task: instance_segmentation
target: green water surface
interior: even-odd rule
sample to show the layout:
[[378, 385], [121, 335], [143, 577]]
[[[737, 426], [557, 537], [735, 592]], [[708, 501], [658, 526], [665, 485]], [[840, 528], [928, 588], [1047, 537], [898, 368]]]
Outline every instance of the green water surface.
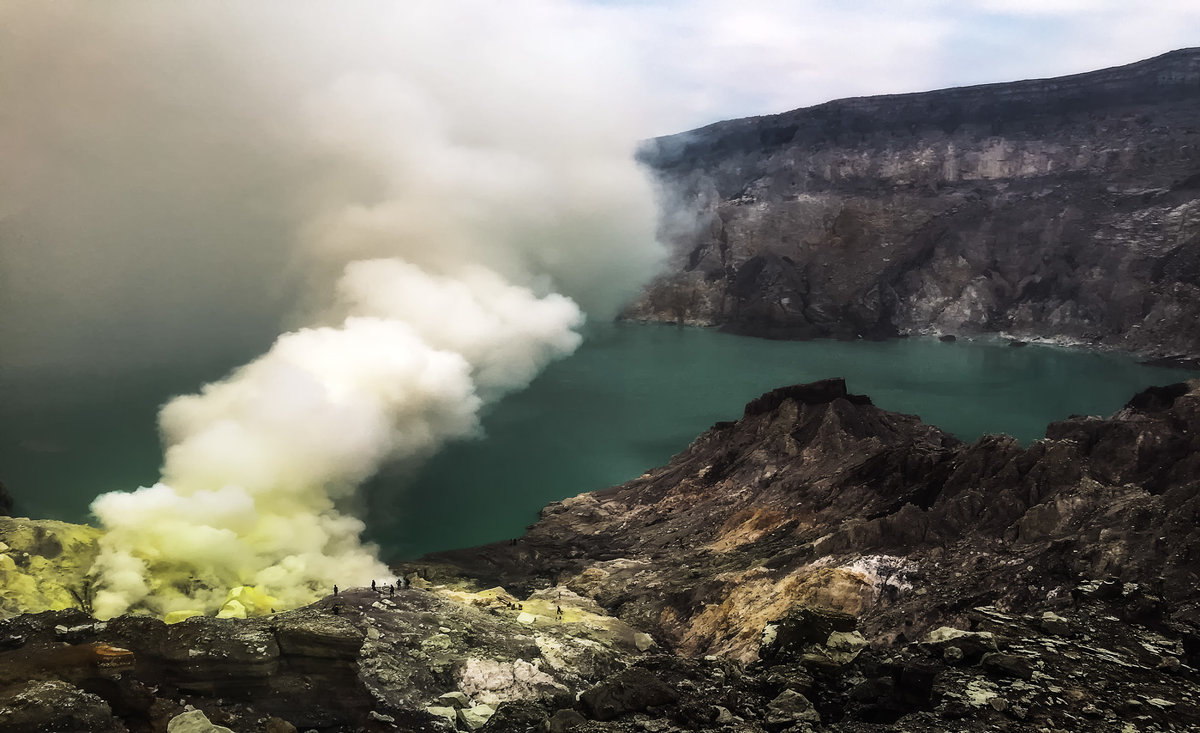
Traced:
[[917, 415], [967, 441], [988, 433], [1008, 433], [1027, 443], [1044, 436], [1047, 423], [1076, 414], [1110, 415], [1144, 387], [1192, 378], [1198, 373], [1144, 366], [1129, 357], [1038, 345], [1014, 348], [1004, 343], [963, 342], [943, 343], [933, 339], [907, 339], [882, 342], [772, 341], [730, 335], [710, 330], [653, 325], [620, 324], [594, 332], [574, 356], [550, 366], [528, 390], [508, 397], [485, 417], [486, 439], [449, 446], [425, 466], [416, 478], [380, 476], [371, 487], [368, 512], [371, 534], [394, 559], [519, 536], [546, 503], [629, 480], [666, 461], [716, 421], [737, 419], [747, 401], [774, 387], [842, 376], [852, 392], [869, 395], [879, 407]]
[[[707, 330], [650, 325], [622, 324], [593, 329], [576, 355], [551, 365], [527, 390], [507, 397], [484, 415], [486, 438], [449, 445], [414, 476], [386, 470], [367, 487], [359, 508], [387, 560], [410, 558], [427, 552], [517, 537], [545, 503], [626, 481], [665, 462], [715, 421], [737, 419], [747, 401], [774, 387], [837, 376], [845, 377], [851, 391], [868, 395], [882, 408], [916, 414], [966, 440], [1001, 431], [1028, 442], [1041, 437], [1048, 422], [1075, 414], [1109, 415], [1145, 386], [1182, 381], [1199, 373], [1146, 367], [1126, 357], [1034, 345], [1015, 349], [1002, 344], [911, 339], [882, 342], [781, 342], [739, 337]], [[84, 521], [90, 501], [99, 492], [148, 485], [156, 480], [160, 457], [155, 421], [157, 406], [175, 394], [194, 391], [202, 382], [220, 378], [235, 362], [216, 361], [183, 369], [66, 377], [0, 370], [0, 478], [17, 498], [17, 515]]]

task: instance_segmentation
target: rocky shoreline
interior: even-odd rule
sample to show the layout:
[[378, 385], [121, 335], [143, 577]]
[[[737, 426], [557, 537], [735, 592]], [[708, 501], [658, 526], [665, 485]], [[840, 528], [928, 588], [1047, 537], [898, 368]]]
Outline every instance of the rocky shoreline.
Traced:
[[[774, 390], [748, 404], [740, 420], [715, 425], [669, 463], [627, 484], [557, 502], [516, 542], [442, 553], [396, 569], [412, 580], [408, 587], [344, 590], [307, 607], [244, 620], [197, 617], [174, 624], [129, 615], [100, 623], [78, 609], [12, 615], [0, 622], [0, 731], [210, 731], [214, 723], [238, 731], [737, 731], [1184, 730], [1200, 725], [1200, 595], [1195, 571], [1200, 535], [1200, 383], [1147, 389], [1110, 419], [1076, 417], [1049, 425], [1046, 438], [1027, 448], [999, 435], [966, 444], [914, 417], [880, 410], [836, 380]], [[64, 589], [75, 566], [62, 560], [67, 535], [10, 519], [2, 528], [7, 587], [23, 569], [54, 573]], [[70, 605], [61, 595], [46, 594], [46, 604]]]

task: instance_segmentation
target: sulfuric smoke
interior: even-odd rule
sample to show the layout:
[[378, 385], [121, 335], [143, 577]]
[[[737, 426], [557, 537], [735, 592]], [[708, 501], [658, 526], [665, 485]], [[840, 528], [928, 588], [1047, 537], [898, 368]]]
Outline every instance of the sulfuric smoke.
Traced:
[[[630, 154], [641, 127], [635, 78], [616, 43], [581, 6], [548, 1], [524, 4], [519, 15], [490, 2], [165, 4], [115, 2], [102, 7], [0, 3], [11, 45], [0, 87], [13, 114], [0, 116], [0, 150], [14, 152], [15, 169], [31, 176], [25, 186], [11, 170], [0, 174], [0, 237], [9, 269], [37, 274], [52, 288], [84, 278], [107, 319], [134, 313], [169, 345], [146, 348], [201, 350], [241, 313], [262, 314], [255, 301], [283, 283], [304, 282], [308, 326], [281, 335], [265, 354], [196, 394], [174, 398], [159, 413], [165, 452], [160, 483], [133, 492], [104, 494], [92, 506], [105, 532], [95, 567], [95, 612], [104, 618], [135, 609], [179, 619], [193, 613], [251, 614], [303, 604], [332, 587], [387, 577], [372, 548], [359, 542], [363, 524], [338, 508], [385, 461], [421, 460], [449, 440], [478, 434], [480, 407], [526, 385], [548, 362], [574, 351], [585, 315], [607, 319], [653, 272], [661, 255], [653, 239], [653, 196]], [[72, 359], [75, 345], [30, 343], [29, 363]], [[32, 297], [25, 316], [53, 326], [62, 316]], [[54, 91], [16, 83], [22, 71], [52, 79]], [[211, 301], [219, 319], [205, 323], [205, 305]], [[116, 356], [136, 363], [137, 351]]]

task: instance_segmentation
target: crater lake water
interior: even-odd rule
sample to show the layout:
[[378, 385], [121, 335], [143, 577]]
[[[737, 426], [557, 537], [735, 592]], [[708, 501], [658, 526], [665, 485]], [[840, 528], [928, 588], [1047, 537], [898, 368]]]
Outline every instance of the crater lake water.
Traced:
[[[1027, 444], [1043, 435], [1047, 423], [1074, 414], [1111, 415], [1141, 388], [1200, 376], [1200, 372], [1151, 368], [1125, 356], [1037, 345], [1015, 348], [999, 343], [914, 338], [882, 342], [768, 341], [700, 329], [658, 325], [618, 324], [591, 329], [582, 347], [571, 357], [551, 365], [527, 390], [511, 395], [489, 409], [483, 419], [484, 437], [449, 445], [413, 475], [386, 469], [365, 488], [358, 510], [386, 560], [408, 559], [428, 552], [518, 537], [546, 503], [627, 481], [668, 460], [714, 422], [738, 418], [746, 402], [773, 387], [843, 376], [852, 392], [868, 395], [881, 408], [913, 414], [968, 441], [987, 433], [1009, 433]], [[83, 380], [0, 370], [0, 386], [6, 398], [0, 423], [0, 478], [15, 496], [17, 515], [85, 521], [91, 499], [100, 492], [153, 484], [161, 460], [154, 414], [172, 394], [195, 391], [202, 382], [220, 378], [230, 363]]]

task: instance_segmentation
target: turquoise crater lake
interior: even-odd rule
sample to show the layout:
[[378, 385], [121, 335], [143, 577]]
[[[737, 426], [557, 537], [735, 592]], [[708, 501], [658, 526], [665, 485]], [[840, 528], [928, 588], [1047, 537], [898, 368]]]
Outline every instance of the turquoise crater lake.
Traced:
[[1182, 381], [1200, 373], [1145, 366], [1126, 356], [1038, 345], [1015, 348], [999, 343], [905, 339], [880, 342], [772, 341], [729, 335], [712, 330], [641, 324], [619, 324], [595, 330], [573, 357], [551, 365], [528, 390], [504, 399], [484, 419], [487, 439], [451, 445], [427, 464], [413, 481], [379, 477], [370, 488], [370, 532], [392, 559], [517, 537], [545, 503], [627, 481], [668, 460], [715, 422], [739, 418], [746, 401], [776, 387], [842, 375], [852, 392], [868, 395], [881, 408], [915, 415], [967, 441], [988, 433], [1009, 433], [1027, 444], [1043, 436], [1047, 423], [1076, 414], [1110, 415], [1146, 386]]
[[[1035, 345], [1017, 349], [995, 343], [910, 339], [881, 342], [785, 342], [739, 337], [708, 330], [656, 325], [621, 324], [592, 328], [578, 353], [549, 367], [527, 390], [509, 396], [484, 415], [485, 438], [449, 445], [414, 476], [386, 470], [366, 487], [359, 509], [386, 560], [407, 559], [428, 552], [518, 537], [545, 503], [624, 482], [669, 459], [714, 422], [738, 418], [746, 402], [772, 387], [843, 376], [852, 392], [869, 395], [881, 408], [914, 414], [968, 441], [987, 433], [1008, 433], [1027, 443], [1042, 436], [1047, 423], [1074, 414], [1110, 415], [1142, 388], [1184, 380], [1200, 373], [1149, 367], [1123, 356]], [[160, 458], [154, 417], [156, 406], [176, 393], [193, 391], [204, 381], [220, 378], [229, 364], [173, 372], [67, 381], [0, 369], [0, 384], [7, 399], [0, 420], [0, 475], [17, 499], [16, 514], [84, 521], [90, 501], [99, 492], [154, 483]]]

